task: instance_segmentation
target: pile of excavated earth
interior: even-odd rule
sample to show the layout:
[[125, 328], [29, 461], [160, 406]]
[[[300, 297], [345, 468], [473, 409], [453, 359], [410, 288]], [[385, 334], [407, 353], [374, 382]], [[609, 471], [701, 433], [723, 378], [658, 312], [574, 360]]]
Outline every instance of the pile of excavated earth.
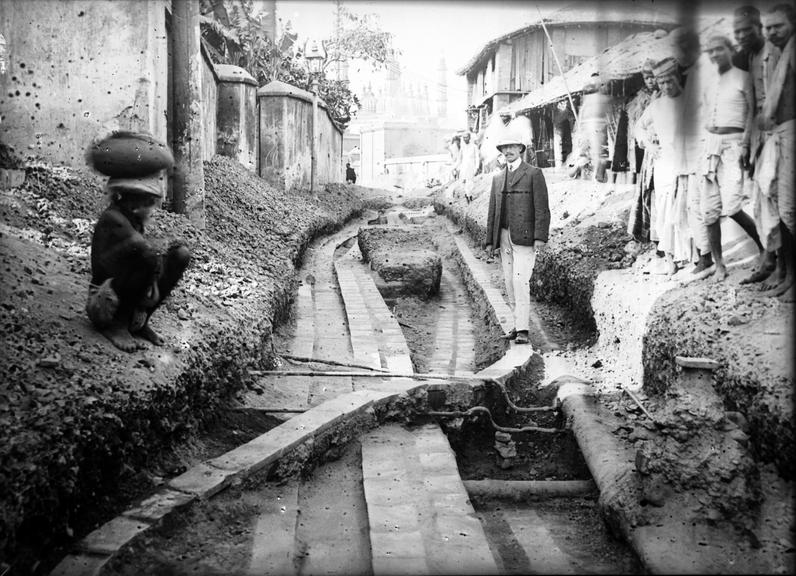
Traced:
[[[728, 247], [730, 277], [721, 283], [693, 275], [688, 268], [671, 277], [646, 274], [645, 265], [654, 255], [654, 247], [638, 245], [626, 232], [627, 214], [635, 193], [632, 187], [566, 179], [551, 170], [547, 174], [553, 224], [548, 246], [538, 254], [530, 290], [537, 302], [555, 302], [570, 307], [573, 322], [593, 323], [599, 335], [593, 347], [555, 349], [547, 353], [570, 365], [573, 374], [590, 382], [599, 393], [603, 421], [634, 455], [641, 493], [629, 485], [616, 488], [616, 521], [634, 526], [652, 525], [664, 518], [682, 518], [683, 529], [691, 528], [708, 558], [708, 547], [714, 544], [712, 569], [722, 572], [731, 568], [721, 564], [721, 546], [696, 535], [700, 529], [726, 537], [728, 550], [736, 540], [772, 562], [765, 561], [765, 571], [792, 571], [794, 551], [793, 481], [794, 477], [793, 366], [793, 304], [759, 296], [755, 286], [740, 286], [739, 281], [751, 271], [755, 254], [731, 227], [725, 231], [725, 239], [733, 238]], [[469, 184], [458, 183], [440, 190], [434, 203], [478, 243], [484, 241], [491, 176], [482, 174]]]
[[[249, 371], [273, 367], [272, 330], [286, 321], [298, 282], [295, 271], [310, 241], [339, 228], [365, 208], [386, 207], [385, 192], [333, 184], [317, 195], [276, 189], [231, 160], [219, 157], [205, 164], [208, 226], [200, 231], [183, 217], [159, 210], [148, 234], [164, 247], [175, 237], [184, 239], [193, 252], [193, 263], [170, 300], [151, 320], [167, 344], [131, 354], [120, 352], [91, 328], [83, 310], [89, 275], [88, 251], [93, 223], [103, 207], [102, 181], [94, 175], [39, 164], [19, 165], [3, 150], [4, 169], [23, 169], [24, 182], [1, 191], [0, 212], [3, 359], [0, 363], [0, 550], [7, 563], [33, 570], [42, 549], [64, 547], [112, 517], [144, 491], [185, 470], [165, 467], [162, 455], [213, 424], [222, 408], [253, 384]], [[721, 572], [721, 548], [740, 542], [763, 561], [760, 571], [793, 572], [792, 304], [757, 297], [754, 288], [737, 285], [750, 266], [743, 251], [729, 254], [731, 276], [721, 284], [680, 273], [671, 279], [644, 274], [643, 265], [653, 250], [630, 241], [624, 227], [633, 192], [630, 188], [561, 179], [551, 171], [549, 179], [553, 226], [549, 246], [538, 257], [530, 291], [541, 307], [553, 303], [570, 311], [567, 321], [597, 335], [592, 346], [557, 346], [536, 335], [533, 347], [569, 366], [572, 374], [591, 383], [598, 396], [604, 430], [634, 455], [635, 479], [618, 478], [611, 493], [600, 495], [606, 520], [622, 534], [621, 524], [638, 530], [679, 519]], [[421, 223], [406, 222], [397, 232], [370, 225], [359, 234], [359, 249], [377, 271], [384, 294], [410, 284], [421, 297], [435, 292], [440, 283], [441, 261], [432, 249], [398, 250], [402, 244], [424, 234]], [[483, 175], [467, 186], [457, 182], [422, 193], [477, 246], [483, 241], [490, 176]]]

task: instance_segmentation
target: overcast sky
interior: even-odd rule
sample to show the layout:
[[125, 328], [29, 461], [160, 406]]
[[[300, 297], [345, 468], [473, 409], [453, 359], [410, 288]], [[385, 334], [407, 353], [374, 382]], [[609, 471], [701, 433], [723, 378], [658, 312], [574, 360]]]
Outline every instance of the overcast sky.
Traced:
[[[356, 14], [372, 13], [378, 15], [382, 28], [393, 34], [394, 46], [401, 51], [400, 63], [408, 80], [436, 82], [439, 59], [444, 55], [448, 69], [447, 88], [450, 114], [463, 119], [463, 110], [466, 105], [466, 84], [463, 77], [454, 74], [490, 40], [528, 24], [538, 22], [540, 12], [545, 16], [574, 2], [546, 0], [535, 1], [415, 0], [344, 0], [343, 5]], [[329, 38], [333, 35], [335, 0], [277, 0], [277, 16], [283, 24], [289, 19], [300, 41], [310, 38]], [[744, 0], [717, 1], [701, 2], [701, 12], [724, 15], [731, 19], [732, 9]], [[669, 0], [625, 0], [620, 6], [627, 6], [630, 12], [634, 6], [646, 6], [677, 13], [677, 4]], [[350, 74], [353, 89], [358, 90], [368, 77], [367, 70], [352, 68]], [[693, 10], [698, 2], [679, 3]], [[606, 6], [595, 0], [594, 5]]]
[[[378, 15], [382, 29], [393, 34], [393, 45], [402, 53], [399, 60], [405, 77], [411, 81], [436, 83], [438, 63], [441, 57], [445, 57], [448, 69], [447, 84], [449, 115], [464, 121], [463, 111], [466, 105], [466, 83], [464, 78], [455, 74], [485, 43], [494, 38], [538, 19], [537, 5], [533, 2], [513, 0], [500, 2], [444, 1], [344, 0], [343, 5], [354, 13]], [[333, 34], [335, 5], [334, 0], [277, 0], [277, 17], [284, 23], [289, 19], [294, 31], [298, 33], [301, 41], [309, 37], [326, 38]], [[367, 82], [369, 70], [352, 67], [350, 74], [353, 89], [357, 89]], [[559, 3], [542, 2], [538, 4], [544, 14], [563, 5]]]

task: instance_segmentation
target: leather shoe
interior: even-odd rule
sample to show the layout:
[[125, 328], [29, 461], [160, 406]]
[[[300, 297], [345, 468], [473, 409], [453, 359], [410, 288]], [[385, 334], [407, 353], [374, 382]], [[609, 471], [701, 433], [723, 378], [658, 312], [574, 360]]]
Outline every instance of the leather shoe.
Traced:
[[509, 333], [503, 336], [502, 338], [509, 340], [513, 340], [517, 337], [517, 333], [516, 329], [512, 329]]

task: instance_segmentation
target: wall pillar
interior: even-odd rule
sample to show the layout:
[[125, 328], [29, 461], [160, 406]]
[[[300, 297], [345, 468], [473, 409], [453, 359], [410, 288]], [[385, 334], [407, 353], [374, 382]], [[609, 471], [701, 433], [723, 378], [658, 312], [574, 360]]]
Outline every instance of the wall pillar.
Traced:
[[173, 38], [174, 116], [174, 145], [175, 167], [173, 200], [175, 212], [186, 214], [201, 230], [205, 228], [205, 196], [203, 162], [203, 117], [201, 99], [202, 73], [200, 45], [199, 10], [199, 0], [173, 0], [172, 8]]
[[218, 78], [218, 91], [216, 121], [216, 149], [217, 153], [234, 159], [252, 171], [256, 171], [257, 159], [257, 105], [256, 98], [257, 82], [245, 69], [231, 65], [215, 65]]

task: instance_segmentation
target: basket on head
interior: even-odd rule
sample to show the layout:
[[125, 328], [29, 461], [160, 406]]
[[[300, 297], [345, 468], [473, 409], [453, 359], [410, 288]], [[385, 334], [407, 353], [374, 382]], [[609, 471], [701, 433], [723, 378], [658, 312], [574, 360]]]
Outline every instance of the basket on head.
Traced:
[[164, 142], [147, 133], [122, 131], [116, 132], [93, 144], [86, 150], [86, 162], [99, 172], [112, 178], [136, 178], [148, 176], [164, 169], [171, 168], [174, 164], [174, 158], [170, 149]]

